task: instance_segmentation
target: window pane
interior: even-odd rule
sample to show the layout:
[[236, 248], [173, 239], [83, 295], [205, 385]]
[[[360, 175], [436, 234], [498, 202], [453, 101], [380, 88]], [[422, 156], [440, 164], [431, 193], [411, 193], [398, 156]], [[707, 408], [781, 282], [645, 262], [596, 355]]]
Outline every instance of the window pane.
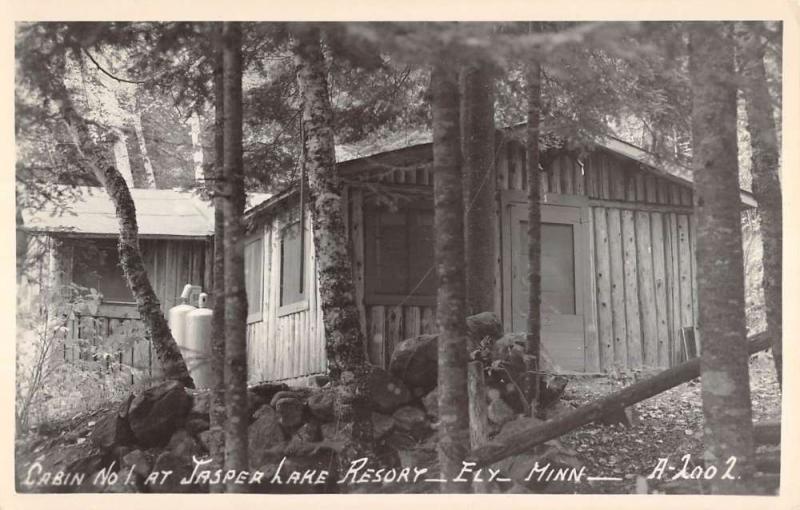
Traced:
[[300, 236], [300, 224], [298, 222], [282, 230], [281, 243], [281, 306], [291, 304], [305, 299], [305, 290], [301, 278], [302, 258]]
[[382, 294], [402, 294], [406, 291], [408, 246], [407, 241], [407, 228], [405, 214], [399, 213], [382, 212], [379, 216], [379, 222], [376, 240], [377, 247], [375, 264], [377, 272], [376, 292]]
[[[542, 223], [541, 228], [541, 313], [552, 313], [564, 315], [571, 315], [575, 313], [574, 247], [573, 226], [568, 224], [562, 224]], [[521, 266], [525, 269], [520, 275], [520, 281], [523, 295], [516, 297], [522, 303], [527, 303], [528, 289], [527, 269], [528, 253], [527, 237], [523, 235], [519, 246]], [[520, 222], [522, 234], [527, 232], [527, 222]]]
[[436, 287], [434, 261], [433, 211], [411, 211], [413, 220], [410, 235], [409, 246], [410, 250], [409, 257], [409, 274], [408, 293], [417, 296], [431, 296], [436, 294]]
[[263, 238], [259, 237], [248, 241], [245, 245], [245, 283], [248, 302], [248, 315], [261, 312], [262, 304], [262, 290], [263, 286], [262, 279], [263, 249]]
[[73, 269], [73, 281], [77, 284], [89, 288], [94, 288], [103, 295], [104, 301], [133, 302], [133, 296], [129, 289], [121, 267], [120, 268], [116, 242], [112, 240], [95, 240], [75, 243]]

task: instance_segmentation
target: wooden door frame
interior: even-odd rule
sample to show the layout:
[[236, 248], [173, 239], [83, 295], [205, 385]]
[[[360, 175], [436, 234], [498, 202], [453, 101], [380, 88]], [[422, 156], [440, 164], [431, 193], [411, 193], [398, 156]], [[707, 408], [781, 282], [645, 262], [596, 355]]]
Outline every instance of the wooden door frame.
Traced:
[[[577, 212], [577, 221], [551, 221], [549, 222], [573, 224], [574, 228], [573, 239], [574, 243], [576, 315], [582, 313], [584, 320], [584, 353], [595, 329], [594, 289], [591, 242], [591, 212], [588, 197], [545, 193], [542, 200], [543, 211], [542, 220], [556, 212], [548, 206], [570, 208], [573, 212], [565, 214], [571, 215]], [[502, 318], [505, 330], [509, 332], [513, 329], [512, 292], [512, 277], [511, 242], [513, 217], [511, 208], [515, 206], [527, 206], [527, 192], [518, 190], [507, 190], [500, 193], [501, 237], [502, 309]]]

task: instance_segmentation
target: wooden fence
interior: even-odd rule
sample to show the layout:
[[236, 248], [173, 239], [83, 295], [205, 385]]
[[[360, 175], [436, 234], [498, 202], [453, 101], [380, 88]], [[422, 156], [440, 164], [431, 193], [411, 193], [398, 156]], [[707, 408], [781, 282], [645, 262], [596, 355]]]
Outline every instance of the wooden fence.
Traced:
[[151, 342], [146, 333], [142, 320], [137, 318], [120, 318], [111, 316], [75, 314], [67, 320], [66, 335], [62, 347], [62, 354], [65, 362], [93, 362], [100, 368], [110, 372], [121, 371], [129, 372], [132, 385], [144, 379], [159, 379], [162, 373]]

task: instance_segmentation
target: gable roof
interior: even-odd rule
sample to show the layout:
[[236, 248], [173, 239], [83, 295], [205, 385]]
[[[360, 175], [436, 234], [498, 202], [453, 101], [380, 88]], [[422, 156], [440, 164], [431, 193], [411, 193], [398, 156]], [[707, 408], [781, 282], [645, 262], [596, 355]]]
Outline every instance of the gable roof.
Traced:
[[[204, 238], [213, 234], [214, 213], [211, 201], [204, 200], [195, 192], [187, 190], [131, 188], [131, 194], [135, 204], [140, 237], [159, 237]], [[22, 211], [24, 227], [29, 232], [56, 232], [74, 235], [101, 236], [118, 235], [119, 227], [113, 203], [103, 187], [80, 186], [72, 188], [78, 198], [62, 207], [48, 202], [40, 209], [26, 208]], [[248, 196], [248, 202], [251, 206], [269, 198], [269, 194], [255, 193]]]

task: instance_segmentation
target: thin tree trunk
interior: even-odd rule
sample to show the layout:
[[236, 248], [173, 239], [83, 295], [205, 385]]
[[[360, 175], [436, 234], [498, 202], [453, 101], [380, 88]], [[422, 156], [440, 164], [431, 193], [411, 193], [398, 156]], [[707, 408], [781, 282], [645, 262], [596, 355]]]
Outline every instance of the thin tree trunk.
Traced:
[[438, 346], [438, 388], [439, 434], [438, 454], [442, 477], [445, 481], [441, 487], [443, 492], [470, 492], [469, 484], [452, 481], [459, 475], [469, 443], [467, 376], [467, 349], [463, 222], [463, 189], [461, 179], [461, 160], [459, 136], [459, 104], [458, 79], [455, 71], [445, 68], [443, 64], [434, 68], [431, 78], [433, 131], [435, 257], [438, 280], [437, 302]]
[[721, 469], [732, 455], [737, 459], [732, 474], [744, 480], [729, 480], [720, 476], [712, 480], [712, 492], [717, 493], [743, 493], [749, 490], [750, 465], [753, 452], [753, 436], [745, 320], [743, 260], [738, 178], [736, 119], [736, 84], [734, 73], [734, 47], [729, 24], [698, 22], [690, 25], [690, 74], [693, 97], [692, 114], [693, 166], [695, 194], [694, 211], [697, 232], [696, 251], [698, 266], [697, 286], [699, 310], [699, 324], [703, 342], [701, 362], [703, 406], [705, 421], [706, 463]]
[[368, 389], [366, 385], [370, 367], [367, 363], [351, 271], [352, 266], [347, 247], [347, 237], [342, 210], [342, 184], [335, 167], [333, 119], [318, 28], [308, 23], [293, 27], [293, 49], [297, 71], [298, 84], [303, 104], [302, 120], [304, 132], [304, 164], [307, 172], [312, 216], [314, 244], [316, 252], [316, 269], [326, 342], [326, 350], [331, 378], [337, 383], [337, 401], [335, 406], [340, 429], [354, 440], [340, 456], [343, 462], [363, 453], [372, 441], [372, 427], [366, 400]]
[[114, 129], [117, 139], [113, 145], [113, 150], [116, 166], [129, 188], [135, 188], [129, 154], [127, 149], [126, 138], [124, 131], [120, 129]]
[[534, 377], [528, 376], [528, 398], [534, 402], [535, 409], [539, 399], [540, 378], [538, 373], [540, 365], [541, 301], [541, 212], [540, 208], [541, 196], [541, 180], [539, 168], [539, 145], [541, 107], [541, 71], [539, 62], [533, 61], [528, 64], [527, 77], [528, 112], [527, 129], [527, 153], [528, 195], [528, 290], [527, 353], [531, 358], [527, 369]]
[[[212, 319], [212, 346], [211, 369], [212, 377], [211, 400], [209, 408], [210, 437], [208, 447], [212, 463], [211, 469], [219, 469], [223, 466], [224, 450], [224, 427], [226, 414], [225, 401], [225, 284], [224, 201], [224, 118], [221, 26], [215, 25], [213, 35], [217, 40], [214, 71], [214, 92], [215, 108], [214, 141], [215, 149], [214, 178], [207, 187], [212, 193], [214, 208], [214, 234], [213, 287], [215, 296]], [[223, 492], [225, 487], [221, 484], [212, 484], [211, 492]]]
[[[248, 470], [247, 359], [246, 326], [247, 304], [244, 275], [243, 215], [245, 203], [242, 155], [242, 40], [241, 24], [234, 22], [224, 22], [223, 27], [223, 100], [224, 120], [223, 124], [224, 142], [223, 161], [226, 192], [224, 198], [224, 245], [225, 261], [224, 270], [225, 322], [225, 400], [227, 415], [225, 426], [225, 470]], [[247, 486], [229, 482], [226, 488], [227, 492], [244, 492]]]
[[460, 78], [461, 102], [461, 121], [465, 215], [465, 256], [467, 311], [469, 315], [487, 311], [496, 312], [495, 293], [495, 268], [497, 263], [495, 249], [497, 235], [495, 221], [495, 142], [494, 111], [494, 81], [486, 65], [479, 63], [463, 67]]
[[203, 151], [201, 143], [201, 120], [197, 111], [193, 111], [191, 116], [188, 122], [192, 144], [192, 154], [194, 169], [195, 182], [199, 184], [204, 179], [203, 162]]
[[763, 251], [762, 258], [763, 269], [762, 282], [765, 300], [767, 331], [772, 341], [772, 349], [779, 382], [782, 384], [782, 199], [779, 171], [779, 151], [770, 93], [767, 86], [764, 58], [764, 43], [759, 34], [759, 29], [763, 29], [761, 22], [744, 22], [746, 30], [740, 33], [738, 38], [743, 86], [752, 151], [753, 192], [758, 203]]
[[133, 99], [132, 104], [134, 110], [131, 115], [131, 121], [134, 127], [135, 132], [141, 156], [143, 162], [145, 182], [147, 188], [155, 189], [157, 187], [153, 167], [148, 155], [141, 118], [141, 112], [138, 105], [138, 96]]
[[119, 225], [119, 237], [118, 248], [121, 267], [137, 304], [137, 309], [142, 319], [166, 378], [176, 380], [193, 389], [194, 384], [179, 348], [171, 333], [144, 266], [139, 246], [135, 206], [127, 184], [109, 156], [110, 150], [95, 142], [96, 137], [105, 145], [112, 145], [116, 140], [114, 133], [108, 130], [100, 136], [91, 133], [87, 122], [76, 111], [66, 87], [62, 85], [57, 92], [58, 97], [54, 98], [58, 103], [62, 118], [67, 126], [79, 157], [84, 165], [91, 170], [104, 187], [115, 207], [115, 212]]

